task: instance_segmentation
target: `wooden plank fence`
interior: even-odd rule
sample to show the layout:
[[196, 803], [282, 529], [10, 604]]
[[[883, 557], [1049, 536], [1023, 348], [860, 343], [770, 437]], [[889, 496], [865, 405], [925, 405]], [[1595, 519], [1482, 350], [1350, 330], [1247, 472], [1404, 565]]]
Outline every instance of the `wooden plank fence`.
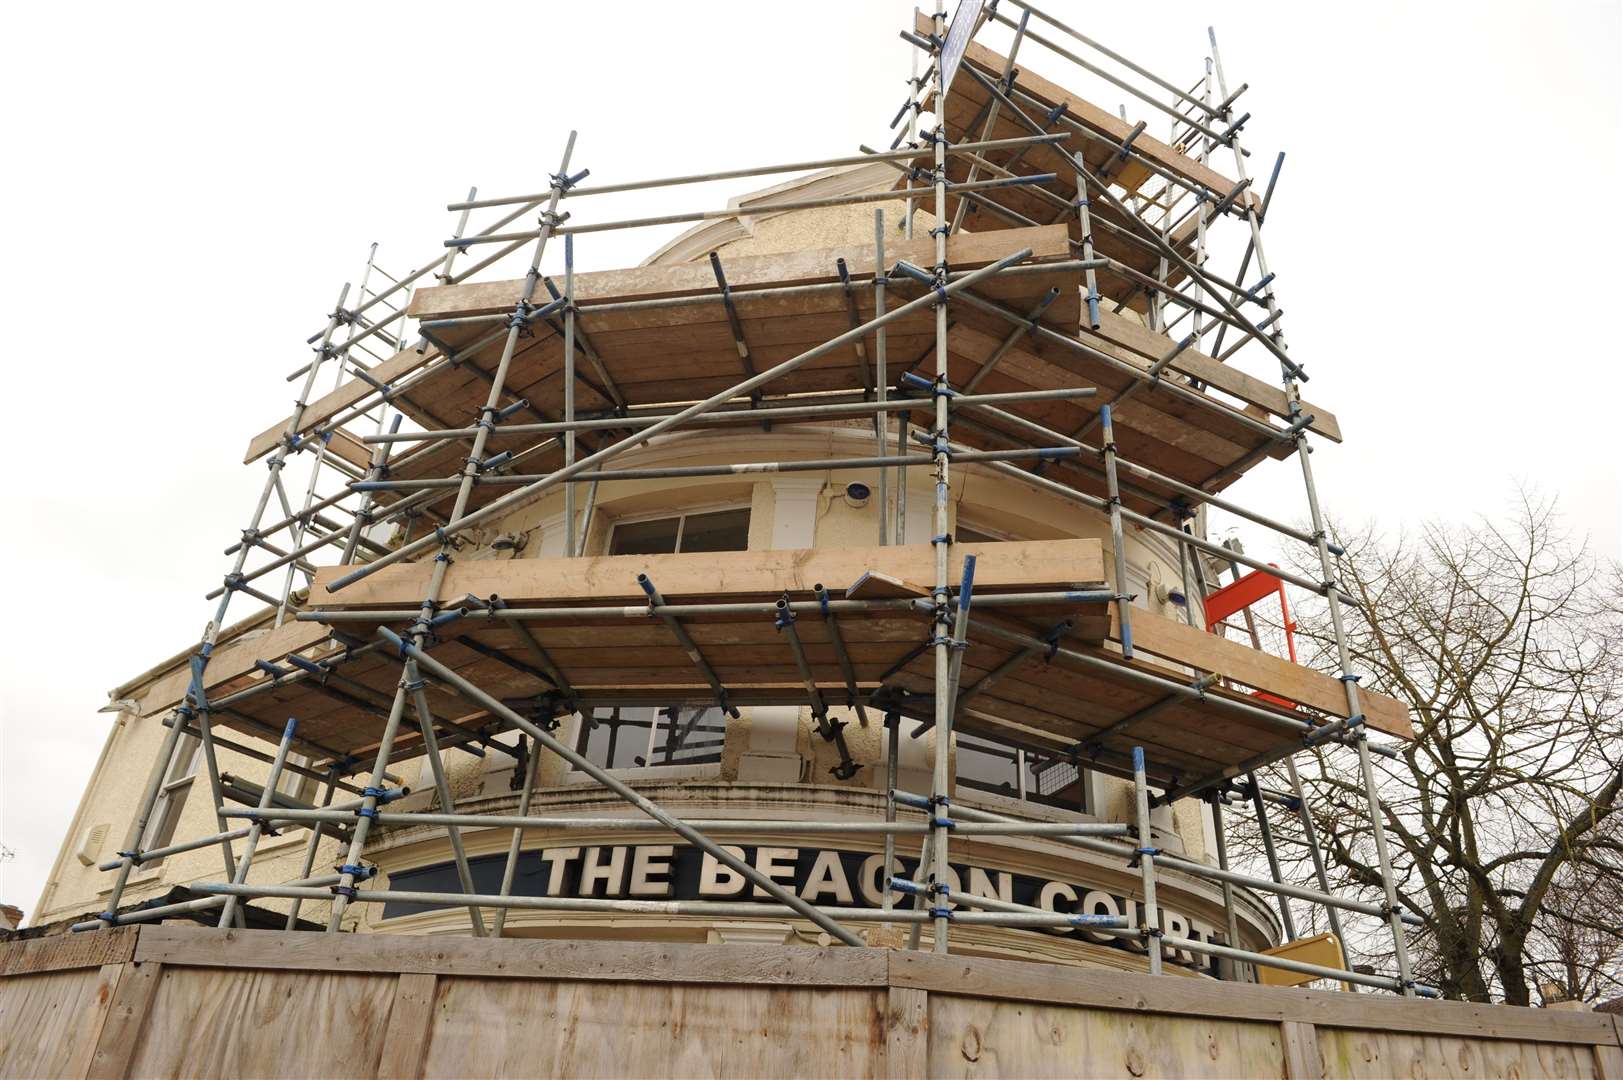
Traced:
[[1247, 1077], [1561, 1077], [1623, 1080], [1623, 1044], [1612, 1016], [1254, 986], [882, 949], [440, 938], [397, 935], [325, 935], [153, 925], [0, 945], [0, 1077], [296, 1076], [399, 1077], [719, 1076], [962, 1077], [1018, 1076]]

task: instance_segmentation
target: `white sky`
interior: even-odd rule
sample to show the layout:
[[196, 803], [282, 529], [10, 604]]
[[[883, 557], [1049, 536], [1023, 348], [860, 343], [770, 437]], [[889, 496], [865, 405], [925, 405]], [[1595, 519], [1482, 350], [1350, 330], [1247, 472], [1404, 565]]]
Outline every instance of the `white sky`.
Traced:
[[[12, 5], [4, 15], [6, 124], [4, 304], [11, 354], [12, 502], [3, 545], [12, 599], [0, 663], [0, 839], [16, 856], [0, 866], [0, 900], [32, 909], [112, 718], [97, 714], [108, 689], [195, 641], [212, 608], [201, 599], [228, 567], [222, 551], [246, 522], [265, 472], [239, 464], [248, 437], [286, 416], [294, 390], [282, 378], [308, 358], [304, 343], [377, 240], [380, 265], [396, 274], [436, 256], [453, 220], [442, 207], [476, 183], [486, 196], [544, 189], [571, 125], [581, 131], [574, 164], [606, 182], [855, 153], [859, 143], [889, 144], [885, 125], [904, 97], [911, 0], [780, 4], [701, 3], [387, 5]], [[1349, 442], [1314, 456], [1325, 503], [1341, 517], [1390, 525], [1500, 513], [1519, 478], [1560, 497], [1574, 527], [1615, 557], [1623, 531], [1615, 451], [1618, 397], [1620, 18], [1617, 4], [1158, 4], [1096, 19], [1097, 5], [1047, 0], [1055, 15], [1181, 85], [1199, 78], [1209, 21], [1217, 25], [1231, 87], [1245, 81], [1253, 174], [1288, 153], [1266, 235], [1293, 353], [1311, 374], [1305, 396], [1336, 411]], [[766, 179], [580, 204], [577, 220], [715, 208]], [[632, 265], [679, 229], [582, 236], [577, 261], [586, 270]], [[1298, 468], [1288, 462], [1263, 469], [1232, 493], [1287, 520], [1303, 512]], [[1022, 63], [1115, 108], [1119, 102], [1028, 44]], [[1130, 101], [1129, 116], [1164, 138], [1164, 118]], [[1273, 382], [1278, 373], [1254, 358], [1240, 365]]]

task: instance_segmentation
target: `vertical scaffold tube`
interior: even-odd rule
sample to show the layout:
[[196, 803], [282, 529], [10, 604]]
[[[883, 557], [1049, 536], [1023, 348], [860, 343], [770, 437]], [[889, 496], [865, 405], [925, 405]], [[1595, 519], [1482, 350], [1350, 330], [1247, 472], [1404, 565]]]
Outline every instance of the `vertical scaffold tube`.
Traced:
[[1076, 165], [1076, 206], [1081, 238], [1082, 258], [1088, 264], [1085, 270], [1086, 300], [1089, 327], [1097, 331], [1101, 325], [1099, 298], [1095, 270], [1092, 264], [1094, 257], [1094, 247], [1091, 225], [1090, 204], [1088, 199], [1083, 156], [1078, 152], [1072, 156]]
[[[486, 403], [480, 407], [477, 430], [447, 522], [451, 527], [464, 517], [506, 386], [507, 376], [520, 338], [527, 325], [532, 301], [541, 282], [540, 266], [549, 237], [558, 226], [557, 204], [572, 181], [568, 174], [577, 134], [570, 131], [557, 175], [552, 176], [547, 209], [541, 213], [541, 224], [521, 296], [516, 301], [501, 357], [494, 373]], [[359, 865], [371, 819], [382, 791], [393, 742], [414, 679], [404, 665], [376, 760], [373, 783], [367, 790], [351, 842], [347, 868]], [[408, 633], [408, 642], [417, 645], [428, 638], [456, 539], [452, 532], [440, 529], [441, 543], [433, 562], [429, 583], [417, 617]], [[346, 869], [334, 891], [334, 903], [327, 930], [337, 932], [348, 900], [355, 895], [355, 876]], [[401, 649], [403, 663], [408, 651]]]
[[1157, 975], [1162, 973], [1161, 932], [1156, 892], [1154, 861], [1156, 850], [1153, 845], [1144, 754], [1142, 747], [1136, 746], [1132, 750], [1132, 756], [1138, 845], [1137, 850], [1142, 887], [1142, 931], [1149, 960], [1149, 973]]
[[[311, 878], [315, 859], [325, 832], [326, 822], [316, 822], [311, 826], [299, 877], [301, 880]], [[334, 798], [341, 773], [339, 764], [334, 764], [329, 771], [320, 807], [324, 809], [330, 807]], [[291, 902], [284, 929], [290, 931], [296, 929], [302, 902], [301, 898], [294, 898]]]
[[[370, 782], [363, 790], [362, 804], [358, 809], [345, 860], [345, 867], [359, 866], [378, 805], [382, 802], [388, 775], [388, 766], [407, 700], [407, 678], [403, 665], [400, 680], [378, 745]], [[355, 883], [359, 874], [341, 870], [339, 883], [333, 887], [334, 896], [326, 932], [335, 933], [339, 929], [347, 900], [355, 894]]]
[[[1204, 269], [1207, 259], [1207, 248], [1206, 233], [1207, 217], [1201, 205], [1197, 203], [1196, 222], [1197, 230], [1194, 263], [1198, 268]], [[1212, 72], [1210, 58], [1206, 58], [1202, 97], [1203, 103], [1209, 110], [1212, 90]], [[1201, 340], [1204, 330], [1203, 313], [1199, 307], [1191, 308], [1193, 321], [1192, 328], [1196, 341]], [[1208, 163], [1213, 143], [1209, 136], [1202, 135], [1198, 160], [1203, 166]]]
[[[425, 756], [429, 766], [439, 802], [445, 813], [455, 813], [454, 801], [434, 725], [434, 719], [426, 695], [426, 685], [413, 661], [407, 660], [405, 664], [405, 677], [409, 681], [407, 686], [418, 718]], [[447, 824], [446, 831], [460, 885], [465, 893], [476, 893], [459, 826]], [[482, 913], [476, 905], [470, 905], [468, 911], [474, 934], [479, 938], [487, 935]]]
[[[574, 271], [573, 236], [567, 234], [564, 238], [565, 256], [563, 375], [563, 403], [565, 423], [573, 425], [575, 418], [576, 315], [574, 305]], [[564, 490], [565, 556], [572, 559], [577, 553], [576, 522], [576, 485], [568, 484]], [[576, 453], [576, 431], [572, 426], [564, 431], [564, 462], [566, 466], [574, 464]]]
[[[909, 48], [910, 63], [909, 92], [916, 101], [920, 91], [918, 63], [918, 49]], [[904, 238], [910, 241], [914, 236], [914, 223], [915, 205], [913, 197], [910, 193], [905, 202], [904, 219], [902, 223]], [[907, 141], [909, 148], [917, 145], [918, 108], [910, 107], [907, 111]], [[913, 20], [909, 25], [909, 31], [916, 25], [920, 10], [916, 5], [913, 10]], [[913, 185], [908, 185], [910, 192]]]
[[[949, 635], [948, 570], [950, 554], [948, 416], [949, 353], [947, 343], [948, 303], [943, 293], [934, 307], [935, 327], [936, 383], [934, 389], [934, 438], [935, 486], [932, 544], [935, 556], [934, 607], [934, 757], [931, 828], [933, 858], [929, 882], [932, 889], [932, 952], [947, 954], [950, 911], [946, 899], [949, 837], [946, 823], [949, 805], [951, 729], [950, 674], [952, 650]], [[944, 0], [937, 0], [934, 23], [938, 115], [934, 119], [934, 193], [935, 285], [939, 291], [948, 281], [948, 233], [946, 192], [945, 111], [941, 43], [945, 37]]]
[[1115, 587], [1121, 649], [1124, 659], [1133, 659], [1133, 652], [1131, 626], [1130, 599], [1127, 588], [1127, 572], [1118, 477], [1111, 405], [1103, 405], [1100, 412], [1103, 465], [1105, 469], [1115, 576]]
[[[1315, 868], [1315, 876], [1321, 892], [1332, 893], [1309, 803], [1293, 758], [1286, 758], [1284, 762], [1292, 788], [1292, 795], [1296, 802], [1296, 811], [1303, 830], [1303, 838]], [[1331, 930], [1340, 942], [1346, 942], [1337, 908], [1327, 905], [1325, 910]], [[1348, 983], [1347, 989], [1356, 993], [1358, 984]]]
[[[269, 775], [262, 790], [257, 808], [261, 811], [269, 810], [272, 805], [290, 749], [297, 725], [296, 718], [288, 718]], [[257, 816], [252, 822], [232, 878], [232, 883], [236, 885], [245, 884], [265, 819]], [[230, 925], [236, 916], [240, 898], [230, 894], [224, 903], [217, 925], [222, 928]]]
[[[1254, 812], [1257, 816], [1258, 828], [1272, 880], [1276, 883], [1283, 883], [1281, 868], [1260, 786], [1255, 773], [1247, 773], [1247, 783]], [[1279, 892], [1276, 896], [1279, 907], [1283, 929], [1287, 940], [1296, 940], [1297, 931], [1289, 903], [1289, 897]]]
[[[523, 787], [517, 809], [518, 816], [525, 817], [529, 816], [532, 797], [536, 781], [539, 756], [539, 745], [531, 742], [526, 758], [523, 779]], [[503, 897], [511, 894], [519, 858], [521, 853], [525, 829], [521, 827], [513, 829], [499, 893]], [[502, 936], [509, 908], [503, 907], [496, 910], [493, 920], [491, 935], [498, 938]]]
[[[1347, 642], [1339, 588], [1336, 583], [1329, 543], [1310, 460], [1311, 450], [1305, 429], [1299, 429], [1295, 437], [1323, 579], [1324, 592], [1331, 620], [1348, 710], [1348, 727], [1356, 730], [1356, 747], [1384, 895], [1384, 906], [1404, 995], [1413, 997], [1416, 993], [1385, 828], [1384, 818], [1361, 707], [1357, 673], [1352, 672], [1351, 651]], [[1270, 338], [1281, 355], [1288, 351], [1278, 319], [1279, 311], [1261, 237], [1261, 222], [1255, 202], [1248, 201], [1246, 212], [1259, 276], [1273, 328]], [[1300, 390], [1295, 368], [1282, 362], [1282, 375], [1293, 422], [1300, 418]], [[1227, 86], [1214, 30], [1208, 29], [1218, 93], [1228, 100]], [[1241, 141], [1236, 134], [1229, 138], [1240, 182], [1247, 180]]]
[[[1226, 872], [1230, 870], [1227, 848], [1224, 815], [1225, 803], [1220, 792], [1212, 791], [1210, 800], [1215, 848], [1219, 869]], [[1230, 948], [1243, 948], [1240, 937], [1233, 884], [1226, 879], [1219, 879], [1224, 903], [1226, 943]], [[1236, 975], [1242, 974], [1236, 969]]]
[[[883, 209], [876, 209], [874, 226], [875, 244], [875, 272], [874, 281], [875, 319], [884, 314], [887, 279], [885, 267], [884, 220]], [[875, 385], [878, 402], [884, 403], [888, 397], [887, 347], [885, 326], [881, 325], [875, 332]], [[878, 542], [881, 547], [888, 544], [889, 498], [889, 468], [881, 466], [879, 473], [878, 504], [879, 508]], [[881, 410], [875, 414], [874, 421], [880, 458], [888, 456], [888, 440], [889, 424], [886, 413]], [[888, 909], [891, 900], [887, 891], [885, 902]]]
[[[229, 828], [221, 811], [224, 799], [209, 713], [204, 710], [198, 713], [198, 736], [209, 780], [212, 802], [215, 812], [217, 832], [221, 835], [221, 850], [227, 879], [234, 872], [235, 862], [230, 839], [226, 834]], [[239, 912], [238, 925], [245, 925]], [[308, 872], [301, 876], [308, 876]]]

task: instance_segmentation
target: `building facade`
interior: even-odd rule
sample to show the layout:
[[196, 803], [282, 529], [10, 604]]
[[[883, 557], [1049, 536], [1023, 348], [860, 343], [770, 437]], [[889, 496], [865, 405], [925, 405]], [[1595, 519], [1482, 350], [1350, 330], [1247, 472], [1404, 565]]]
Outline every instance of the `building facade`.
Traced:
[[[683, 817], [869, 821], [885, 816], [889, 742], [881, 716], [836, 706], [844, 742], [824, 739], [807, 706], [755, 705], [729, 720], [712, 704], [596, 707], [561, 719], [555, 734], [589, 759]], [[933, 478], [924, 469], [848, 469], [604, 482], [574, 508], [582, 557], [845, 548], [879, 544], [882, 517], [891, 543], [928, 544], [932, 533]], [[518, 895], [743, 901], [763, 894], [697, 848], [608, 829], [557, 837], [526, 830], [512, 890]], [[956, 843], [948, 882], [956, 889], [1051, 910], [1116, 915], [1140, 924], [1141, 880], [1133, 868], [1050, 838], [982, 837]], [[149, 764], [164, 742], [163, 714], [119, 715], [33, 917], [36, 926], [100, 911], [112, 882], [96, 865], [116, 859], [122, 825], [135, 813]], [[1038, 821], [1131, 822], [1132, 783], [1059, 756], [958, 733], [951, 751], [954, 802]], [[700, 226], [660, 249], [647, 265], [791, 252], [872, 237], [874, 205], [754, 215], [750, 205], [885, 190], [895, 170], [871, 165], [830, 171], [733, 200], [736, 215]], [[953, 470], [949, 502], [955, 543], [993, 543], [1091, 538], [1111, 545], [1109, 516], [972, 463]], [[872, 452], [873, 422], [852, 419], [689, 431], [658, 437], [620, 459], [625, 469], [857, 458]], [[815, 904], [874, 907], [886, 902], [881, 836], [787, 832], [738, 837], [733, 846], [742, 857]], [[513, 910], [505, 915], [506, 935], [700, 942], [827, 942], [810, 923], [646, 914]], [[1263, 950], [1280, 939], [1275, 918], [1262, 900], [1242, 889], [1234, 892], [1239, 942], [1231, 942], [1218, 883], [1172, 872], [1161, 874], [1160, 915], [1167, 933]], [[1140, 943], [1081, 930], [966, 927], [954, 938], [954, 952], [1135, 969], [1146, 963]], [[516, 813], [532, 747], [515, 732], [447, 754], [455, 811], [496, 815]], [[1192, 567], [1168, 538], [1136, 527], [1124, 535], [1127, 581], [1110, 583], [1161, 618], [1200, 623], [1199, 596], [1185, 586]], [[554, 490], [479, 528], [458, 561], [561, 559], [568, 548], [565, 496]], [[168, 768], [141, 849], [211, 832], [217, 826], [199, 740], [187, 737]], [[375, 830], [367, 854], [392, 890], [454, 891], [458, 876], [444, 827]], [[290, 828], [259, 840], [250, 881], [291, 882], [344, 861], [343, 839]], [[530, 814], [621, 815], [636, 814], [553, 754], [536, 761]], [[173, 898], [192, 883], [221, 878], [220, 850], [201, 848], [142, 863], [131, 875], [125, 905]], [[344, 926], [359, 932], [467, 933], [468, 909], [440, 904], [350, 905]], [[1153, 812], [1157, 846], [1190, 859], [1215, 863], [1209, 806], [1186, 800]], [[231, 736], [258, 756], [221, 746], [216, 754], [224, 788], [249, 805], [260, 793], [275, 744]], [[477, 893], [498, 890], [514, 829], [460, 829]], [[918, 720], [898, 718], [898, 787], [929, 792], [935, 732]], [[440, 809], [425, 758], [398, 767], [409, 795], [392, 806], [402, 812]], [[285, 805], [318, 805], [335, 794], [316, 773], [291, 773], [278, 786]], [[134, 704], [187, 663], [184, 653], [114, 690], [113, 700]], [[917, 839], [901, 838], [892, 870], [907, 876], [918, 866]], [[1211, 959], [1187, 953], [1166, 958], [1188, 972], [1219, 973]], [[416, 523], [375, 529], [378, 540], [398, 546]], [[327, 905], [305, 900], [296, 918], [322, 924]], [[900, 942], [906, 926], [867, 929], [870, 941]], [[898, 229], [908, 208], [898, 200], [876, 207]], [[293, 902], [263, 899], [255, 905], [281, 916]], [[239, 628], [238, 637], [272, 633], [263, 620]], [[919, 209], [912, 226], [922, 236], [934, 221]]]

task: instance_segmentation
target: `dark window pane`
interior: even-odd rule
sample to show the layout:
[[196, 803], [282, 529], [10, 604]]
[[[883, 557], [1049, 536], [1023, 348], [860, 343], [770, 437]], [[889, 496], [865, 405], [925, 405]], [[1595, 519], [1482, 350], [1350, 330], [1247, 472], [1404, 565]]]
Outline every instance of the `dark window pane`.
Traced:
[[997, 537], [963, 524], [959, 524], [954, 531], [954, 538], [956, 542], [975, 543], [987, 543], [1002, 542], [1001, 538]]
[[660, 710], [652, 764], [689, 764], [719, 762], [725, 734], [724, 718], [719, 709], [709, 708], [697, 710], [687, 709]]
[[577, 742], [577, 751], [600, 768], [616, 769], [634, 767], [640, 763], [636, 760], [645, 756], [648, 745], [649, 714], [654, 710], [629, 708], [617, 710], [603, 709], [596, 712], [596, 727], [590, 726], [590, 721], [583, 718], [581, 735]]
[[[676, 764], [719, 763], [725, 734], [724, 717], [718, 709], [702, 708], [696, 717], [693, 708], [677, 708], [678, 718], [673, 732], [670, 710], [645, 707], [623, 707], [619, 709], [602, 708], [595, 712], [596, 726], [583, 718], [575, 749], [598, 767], [624, 769]], [[655, 728], [652, 755], [649, 754], [650, 724]]]
[[1026, 760], [1030, 775], [1027, 782], [1029, 799], [1067, 809], [1091, 812], [1085, 804], [1085, 787], [1080, 783], [1081, 775], [1074, 764], [1059, 758], [1047, 758], [1029, 753]]
[[960, 734], [957, 738], [957, 780], [966, 788], [991, 792], [1072, 811], [1091, 812], [1084, 804], [1085, 790], [1076, 764], [1062, 757], [1052, 757], [1031, 749], [1024, 753], [1025, 782], [1023, 794], [1019, 780], [1019, 758], [1016, 750], [1001, 743]]
[[748, 548], [750, 513], [748, 507], [732, 510], [690, 515], [686, 518], [682, 532], [680, 551], [687, 552], [743, 551]]
[[673, 517], [646, 521], [616, 524], [612, 532], [609, 555], [667, 554], [676, 552], [679, 518]]
[[966, 786], [1013, 796], [1017, 795], [1017, 775], [1013, 751], [990, 743], [959, 737], [956, 756], [956, 773], [958, 782]]

